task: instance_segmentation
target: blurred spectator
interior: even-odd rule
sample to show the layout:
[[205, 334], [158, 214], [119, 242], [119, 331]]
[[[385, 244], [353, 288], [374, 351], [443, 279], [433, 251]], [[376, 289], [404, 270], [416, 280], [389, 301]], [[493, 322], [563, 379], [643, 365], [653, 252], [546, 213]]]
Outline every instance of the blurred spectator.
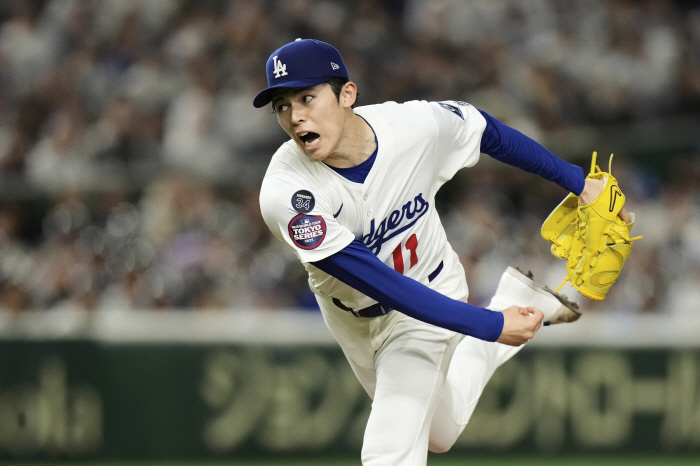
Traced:
[[0, 27], [0, 60], [4, 84], [4, 88], [10, 91], [12, 95], [20, 98], [28, 95], [59, 58], [56, 47], [58, 42], [51, 32], [49, 25], [42, 21], [42, 2], [30, 1], [25, 2], [16, 0], [5, 2], [5, 6], [7, 18]]
[[22, 220], [23, 214], [21, 205], [16, 203], [0, 205], [0, 310], [23, 311], [32, 307], [30, 291], [27, 285], [33, 269], [33, 259], [28, 247], [21, 239]]
[[204, 179], [213, 182], [225, 180], [236, 169], [235, 159], [231, 157], [231, 151], [217, 130], [216, 119], [217, 96], [220, 88], [220, 79], [211, 58], [204, 53], [190, 58], [189, 68], [191, 72], [190, 83], [174, 98], [166, 116], [164, 140], [164, 161], [166, 165], [175, 169], [200, 176]]

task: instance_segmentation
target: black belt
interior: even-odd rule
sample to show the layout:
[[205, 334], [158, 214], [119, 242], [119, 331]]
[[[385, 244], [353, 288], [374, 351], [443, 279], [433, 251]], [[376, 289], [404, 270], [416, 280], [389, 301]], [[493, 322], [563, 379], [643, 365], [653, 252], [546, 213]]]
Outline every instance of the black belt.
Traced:
[[[377, 303], [371, 306], [358, 310], [357, 311], [344, 305], [341, 301], [336, 298], [332, 298], [333, 303], [342, 310], [352, 313], [356, 317], [370, 318], [383, 316], [388, 314], [395, 309]], [[432, 282], [442, 270], [444, 263], [441, 261], [437, 268], [429, 275], [429, 282]]]
[[394, 309], [384, 306], [382, 306], [379, 302], [371, 306], [358, 310], [357, 311], [342, 304], [342, 302], [336, 298], [332, 298], [333, 303], [341, 309], [351, 313], [356, 317], [377, 317], [381, 316], [386, 315]]

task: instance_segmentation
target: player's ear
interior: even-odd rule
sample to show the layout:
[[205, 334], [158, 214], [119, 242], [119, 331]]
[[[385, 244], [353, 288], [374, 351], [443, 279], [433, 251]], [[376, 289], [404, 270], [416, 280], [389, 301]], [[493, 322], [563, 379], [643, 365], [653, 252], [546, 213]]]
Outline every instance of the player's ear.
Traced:
[[340, 94], [340, 101], [341, 105], [345, 108], [351, 108], [354, 104], [357, 98], [357, 87], [355, 83], [350, 81], [343, 85]]

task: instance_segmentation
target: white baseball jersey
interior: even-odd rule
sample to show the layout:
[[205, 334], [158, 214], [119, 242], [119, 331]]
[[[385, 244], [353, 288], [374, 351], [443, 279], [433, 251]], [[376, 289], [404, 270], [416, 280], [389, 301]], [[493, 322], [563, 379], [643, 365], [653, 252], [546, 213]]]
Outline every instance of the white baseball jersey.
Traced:
[[458, 101], [436, 102], [414, 101], [401, 104], [392, 102], [356, 108], [354, 112], [366, 120], [376, 135], [378, 146], [376, 159], [364, 183], [353, 183], [323, 163], [310, 161], [292, 140], [282, 145], [272, 158], [261, 187], [260, 204], [264, 219], [274, 235], [292, 248], [308, 271], [310, 287], [315, 294], [339, 299], [347, 308], [360, 309], [373, 305], [375, 301], [310, 264], [340, 251], [355, 239], [360, 239], [383, 263], [445, 295], [462, 300], [468, 293], [464, 272], [455, 253], [449, 244], [435, 207], [435, 196], [439, 188], [461, 168], [474, 165], [479, 159], [481, 137], [487, 122], [473, 106]]

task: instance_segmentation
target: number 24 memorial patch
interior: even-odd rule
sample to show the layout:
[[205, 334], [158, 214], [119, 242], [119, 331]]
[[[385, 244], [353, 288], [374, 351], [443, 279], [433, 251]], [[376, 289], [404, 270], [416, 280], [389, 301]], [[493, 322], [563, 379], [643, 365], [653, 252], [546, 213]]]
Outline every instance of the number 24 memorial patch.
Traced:
[[296, 216], [290, 221], [288, 229], [290, 237], [297, 247], [307, 250], [316, 248], [321, 244], [326, 234], [326, 224], [322, 217], [318, 216], [301, 214]]

